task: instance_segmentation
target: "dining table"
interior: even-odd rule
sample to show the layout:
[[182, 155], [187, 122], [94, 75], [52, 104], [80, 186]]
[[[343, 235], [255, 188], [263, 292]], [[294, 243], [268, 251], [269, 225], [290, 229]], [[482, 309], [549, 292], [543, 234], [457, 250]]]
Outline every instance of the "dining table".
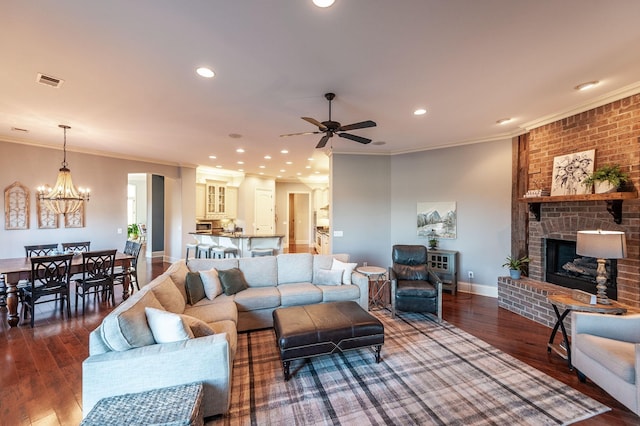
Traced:
[[[0, 259], [0, 275], [4, 277], [4, 289], [5, 297], [1, 304], [5, 304], [8, 311], [8, 323], [10, 327], [15, 327], [19, 324], [18, 305], [18, 283], [22, 280], [29, 280], [31, 273], [31, 261], [29, 257], [23, 257], [21, 258], [10, 258]], [[119, 266], [125, 269], [130, 267], [134, 256], [117, 251], [115, 259], [115, 267]], [[81, 252], [73, 256], [71, 264], [71, 275], [82, 273], [83, 269], [83, 258]], [[128, 297], [129, 281], [128, 276], [125, 276], [123, 299]]]

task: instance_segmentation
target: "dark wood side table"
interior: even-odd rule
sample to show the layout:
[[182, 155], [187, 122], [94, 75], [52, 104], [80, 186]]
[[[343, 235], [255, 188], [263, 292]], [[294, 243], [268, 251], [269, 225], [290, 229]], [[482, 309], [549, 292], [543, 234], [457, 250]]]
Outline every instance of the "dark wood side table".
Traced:
[[[608, 314], [623, 314], [627, 312], [627, 309], [613, 300], [611, 305], [593, 304], [583, 303], [574, 299], [570, 295], [564, 294], [552, 294], [547, 296], [547, 300], [552, 306], [555, 312], [557, 319], [551, 334], [547, 347], [547, 351], [549, 354], [552, 350], [563, 358], [567, 360], [569, 369], [573, 370], [571, 359], [571, 349], [568, 335], [563, 322], [567, 315], [572, 311]], [[563, 345], [555, 344], [554, 340], [559, 327], [563, 335]], [[560, 314], [560, 309], [565, 310]]]

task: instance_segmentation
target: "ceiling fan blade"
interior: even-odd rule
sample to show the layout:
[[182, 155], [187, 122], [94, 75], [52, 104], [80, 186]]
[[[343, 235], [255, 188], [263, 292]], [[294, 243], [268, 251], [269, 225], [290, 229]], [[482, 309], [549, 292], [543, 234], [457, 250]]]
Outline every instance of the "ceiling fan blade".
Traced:
[[304, 120], [316, 126], [322, 131], [326, 131], [327, 129], [327, 127], [323, 124], [315, 119], [310, 117], [300, 117]]
[[354, 135], [346, 133], [339, 133], [338, 135], [341, 137], [349, 139], [358, 142], [362, 144], [367, 144], [371, 142], [371, 139], [369, 139]]
[[314, 131], [312, 132], [302, 132], [298, 133], [284, 134], [280, 135], [280, 137], [285, 137], [303, 135], [316, 134], [320, 134], [325, 132], [318, 131]]
[[342, 131], [346, 131], [365, 128], [371, 127], [375, 127], [377, 125], [374, 121], [368, 120], [364, 121], [347, 125], [342, 126], [337, 130]]
[[324, 136], [323, 136], [317, 145], [316, 148], [322, 148], [324, 147], [331, 136], [328, 134]]

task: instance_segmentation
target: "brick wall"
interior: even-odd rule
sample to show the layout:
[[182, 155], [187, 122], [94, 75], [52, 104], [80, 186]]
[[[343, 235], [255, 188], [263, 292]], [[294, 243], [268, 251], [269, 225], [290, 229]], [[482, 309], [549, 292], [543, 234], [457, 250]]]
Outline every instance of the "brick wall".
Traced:
[[[529, 266], [529, 280], [515, 281], [507, 277], [500, 277], [498, 283], [499, 305], [543, 324], [548, 324], [548, 315], [553, 313], [545, 298], [549, 289], [561, 291], [562, 287], [544, 283], [544, 238], [575, 240], [577, 230], [594, 229], [618, 230], [626, 233], [628, 253], [627, 258], [618, 260], [618, 301], [633, 307], [640, 307], [640, 200], [633, 199], [623, 201], [622, 221], [619, 225], [614, 223], [612, 216], [608, 213], [605, 201], [585, 201], [550, 203], [543, 203], [539, 223], [531, 213], [529, 220], [528, 251], [531, 259]], [[551, 188], [554, 157], [588, 150], [595, 149], [595, 167], [609, 163], [616, 163], [631, 176], [631, 183], [624, 189], [637, 191], [640, 186], [640, 93], [529, 131], [528, 188]]]

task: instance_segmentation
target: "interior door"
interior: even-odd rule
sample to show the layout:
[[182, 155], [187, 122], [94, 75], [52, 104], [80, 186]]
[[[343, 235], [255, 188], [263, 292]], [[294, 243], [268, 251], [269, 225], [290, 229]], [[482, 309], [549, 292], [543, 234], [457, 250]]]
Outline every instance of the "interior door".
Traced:
[[289, 200], [288, 207], [289, 205], [288, 224], [288, 235], [289, 233], [288, 241], [289, 247], [295, 245], [296, 238], [295, 233], [295, 194], [291, 193], [289, 195]]
[[274, 200], [273, 191], [270, 189], [257, 188], [255, 192], [255, 214], [256, 224], [255, 235], [273, 235], [274, 233], [275, 218], [274, 211]]

